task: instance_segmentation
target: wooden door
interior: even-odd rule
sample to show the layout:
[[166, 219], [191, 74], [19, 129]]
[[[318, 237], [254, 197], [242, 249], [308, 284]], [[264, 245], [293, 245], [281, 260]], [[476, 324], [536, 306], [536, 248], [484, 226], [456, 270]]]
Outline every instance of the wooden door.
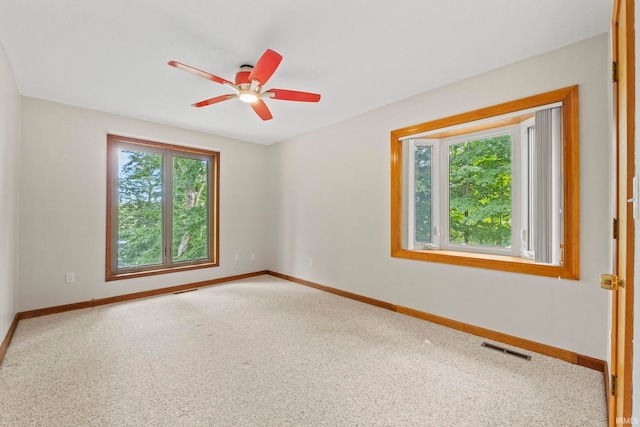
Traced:
[[632, 198], [632, 179], [634, 175], [635, 121], [635, 105], [634, 0], [614, 0], [612, 22], [612, 49], [614, 65], [613, 80], [616, 156], [616, 177], [615, 212], [618, 230], [615, 245], [616, 253], [615, 272], [621, 286], [612, 293], [611, 367], [609, 406], [609, 426], [630, 425], [632, 390], [631, 386], [633, 323], [633, 280], [634, 238], [633, 205], [627, 201]]

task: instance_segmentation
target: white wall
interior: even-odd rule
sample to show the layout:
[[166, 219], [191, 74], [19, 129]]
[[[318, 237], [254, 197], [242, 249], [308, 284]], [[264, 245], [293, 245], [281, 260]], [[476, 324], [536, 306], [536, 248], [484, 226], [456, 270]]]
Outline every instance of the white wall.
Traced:
[[[19, 311], [58, 305], [229, 276], [266, 269], [266, 203], [267, 147], [255, 144], [36, 99], [22, 97], [22, 127], [20, 201], [20, 250]], [[108, 131], [176, 143], [210, 148], [221, 152], [220, 237], [220, 267], [125, 280], [105, 282], [106, 164], [106, 135]], [[75, 272], [76, 283], [65, 283], [65, 272]], [[240, 269], [235, 269], [234, 253], [240, 253]], [[251, 252], [256, 254], [256, 261], [249, 261]]]
[[0, 43], [0, 342], [3, 340], [17, 310], [18, 256], [18, 178], [20, 126], [20, 95], [4, 48]]
[[[356, 293], [602, 359], [606, 358], [608, 294], [599, 288], [598, 275], [609, 268], [609, 206], [610, 158], [607, 89], [609, 74], [607, 35], [602, 35], [369, 112], [310, 133], [270, 146], [269, 153], [272, 233], [273, 249], [269, 263], [275, 271]], [[581, 281], [573, 281], [394, 258], [390, 257], [390, 137], [391, 130], [575, 84], [580, 85]], [[309, 267], [309, 258], [314, 258], [314, 267]]]

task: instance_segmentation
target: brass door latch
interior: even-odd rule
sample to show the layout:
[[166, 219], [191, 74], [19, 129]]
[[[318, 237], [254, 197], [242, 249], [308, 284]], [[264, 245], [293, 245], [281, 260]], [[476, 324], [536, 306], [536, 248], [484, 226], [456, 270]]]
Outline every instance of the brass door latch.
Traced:
[[601, 288], [613, 291], [619, 290], [617, 289], [625, 287], [625, 279], [619, 279], [617, 275], [611, 274], [600, 274], [600, 284]]

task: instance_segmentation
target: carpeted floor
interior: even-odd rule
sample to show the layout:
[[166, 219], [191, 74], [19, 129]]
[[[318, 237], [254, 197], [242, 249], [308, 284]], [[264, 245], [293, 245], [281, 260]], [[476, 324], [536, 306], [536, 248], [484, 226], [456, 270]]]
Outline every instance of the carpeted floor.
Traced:
[[189, 292], [29, 319], [20, 322], [0, 368], [0, 426], [461, 426], [606, 426], [603, 373], [522, 350], [533, 356], [531, 362], [481, 347], [482, 338], [268, 276], [259, 277]]

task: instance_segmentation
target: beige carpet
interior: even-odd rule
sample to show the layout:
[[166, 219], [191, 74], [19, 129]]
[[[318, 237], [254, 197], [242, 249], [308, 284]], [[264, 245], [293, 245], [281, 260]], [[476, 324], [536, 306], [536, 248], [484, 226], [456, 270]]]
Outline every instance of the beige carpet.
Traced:
[[23, 320], [18, 327], [0, 369], [0, 426], [465, 426], [606, 426], [603, 374], [527, 351], [533, 357], [530, 362], [481, 347], [483, 339], [409, 317], [268, 276], [255, 278], [189, 292]]

